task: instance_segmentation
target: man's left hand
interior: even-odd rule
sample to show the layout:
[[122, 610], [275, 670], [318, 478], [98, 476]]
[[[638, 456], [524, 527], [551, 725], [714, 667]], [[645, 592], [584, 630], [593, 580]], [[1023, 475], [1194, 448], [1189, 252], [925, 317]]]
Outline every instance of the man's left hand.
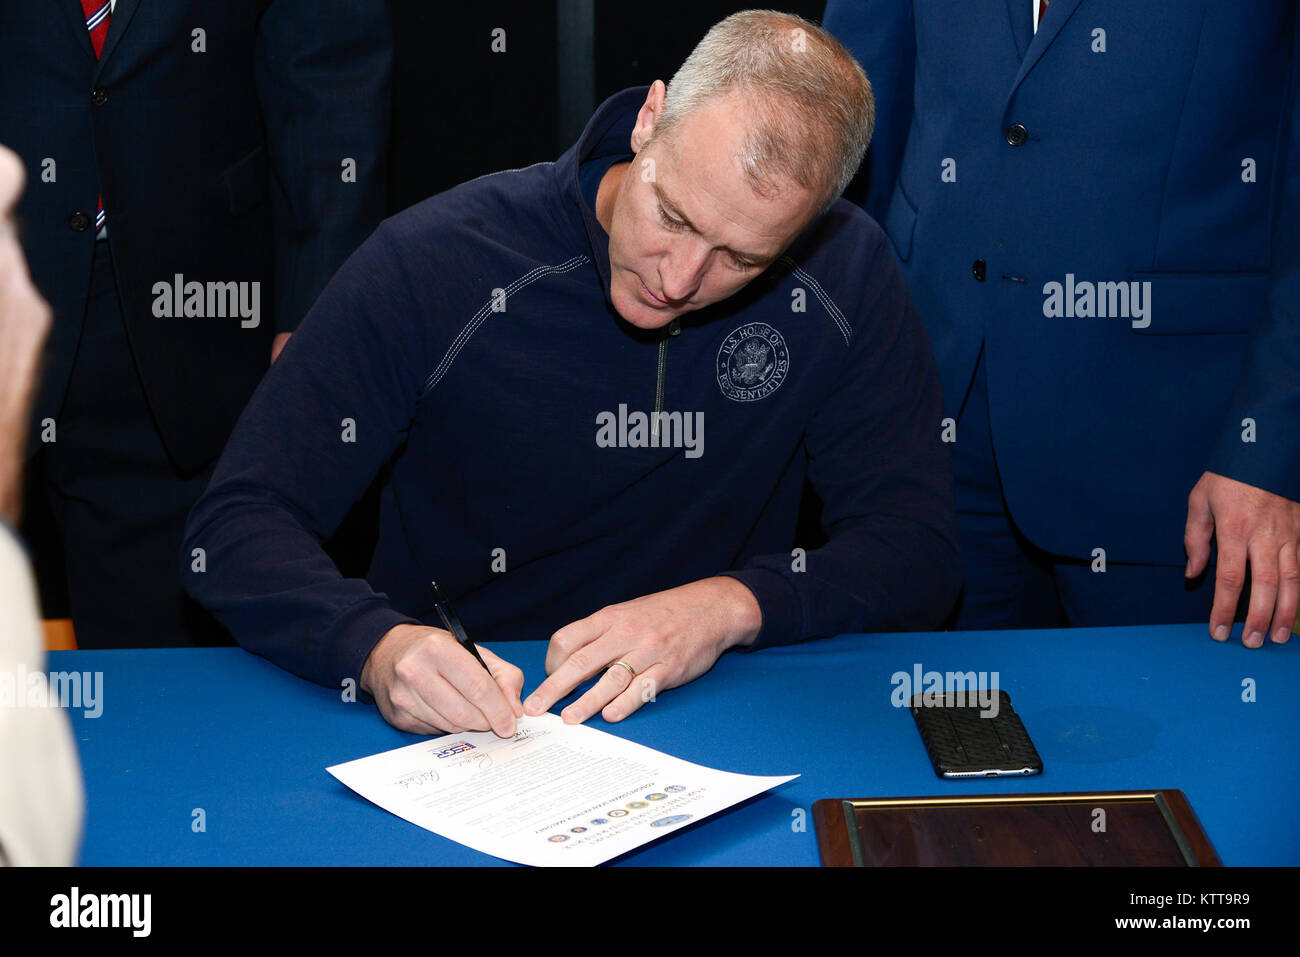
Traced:
[[1208, 566], [1211, 535], [1217, 540], [1218, 552], [1214, 601], [1209, 624], [1211, 634], [1217, 641], [1227, 639], [1246, 576], [1246, 564], [1249, 559], [1251, 583], [1250, 599], [1242, 640], [1247, 647], [1260, 647], [1269, 633], [1275, 643], [1288, 641], [1300, 601], [1300, 503], [1215, 473], [1205, 472], [1190, 494], [1184, 544], [1188, 557], [1186, 576], [1193, 579]]
[[606, 722], [619, 722], [664, 690], [685, 684], [707, 672], [724, 651], [733, 646], [752, 643], [762, 624], [761, 612], [752, 591], [735, 579], [720, 575], [604, 608], [590, 616], [563, 627], [551, 637], [545, 664], [548, 677], [524, 703], [525, 715], [541, 715], [585, 680], [604, 670], [604, 675], [560, 715], [567, 724], [581, 723], [599, 711]]

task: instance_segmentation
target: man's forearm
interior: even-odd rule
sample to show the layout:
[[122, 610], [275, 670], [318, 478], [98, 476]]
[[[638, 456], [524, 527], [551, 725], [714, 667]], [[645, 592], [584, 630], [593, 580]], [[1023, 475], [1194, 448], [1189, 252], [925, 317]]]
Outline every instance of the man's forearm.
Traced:
[[818, 549], [754, 557], [743, 568], [723, 573], [749, 586], [762, 610], [763, 626], [751, 647], [762, 647], [842, 633], [933, 629], [941, 624], [955, 601], [961, 585], [962, 570], [959, 552], [951, 537], [925, 523], [889, 517], [872, 517], [851, 528], [841, 528], [828, 544]]
[[182, 552], [182, 581], [187, 591], [227, 627], [242, 646], [307, 679], [332, 688], [349, 678], [359, 682], [362, 667], [373, 646], [394, 626], [417, 621], [397, 611], [363, 579], [344, 578], [315, 537], [295, 522], [287, 510], [269, 501], [258, 501], [246, 491], [223, 490], [215, 485], [192, 511]]

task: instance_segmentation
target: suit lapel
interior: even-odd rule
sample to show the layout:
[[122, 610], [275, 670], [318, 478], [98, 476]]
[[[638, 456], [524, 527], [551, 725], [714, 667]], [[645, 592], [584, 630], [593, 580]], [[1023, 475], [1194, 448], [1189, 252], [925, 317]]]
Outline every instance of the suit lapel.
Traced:
[[[1033, 37], [1008, 96], [1008, 101], [1025, 77], [1039, 60], [1068, 20], [1083, 0], [1052, 0], [1038, 31]], [[1032, 18], [1032, 7], [1028, 14]], [[1030, 23], [1032, 29], [1032, 19]]]
[[79, 0], [61, 0], [55, 5], [61, 8], [66, 15], [66, 19], [77, 35], [79, 45], [90, 58], [94, 59], [95, 55], [85, 23], [85, 16]]
[[109, 29], [103, 49], [99, 58], [99, 69], [102, 73], [103, 66], [112, 54], [120, 38], [129, 25], [131, 19], [142, 0], [117, 0], [109, 25]]
[[1017, 51], [1018, 58], [1023, 61], [1027, 50], [1033, 37], [1032, 13], [1031, 0], [1006, 0], [1011, 31]]

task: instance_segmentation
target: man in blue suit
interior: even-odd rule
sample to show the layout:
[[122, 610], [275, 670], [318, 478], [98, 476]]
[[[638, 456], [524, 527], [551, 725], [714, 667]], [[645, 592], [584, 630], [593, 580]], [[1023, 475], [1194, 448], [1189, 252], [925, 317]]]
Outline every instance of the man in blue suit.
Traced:
[[18, 209], [33, 279], [55, 314], [31, 432], [29, 492], [47, 500], [58, 532], [79, 646], [102, 647], [221, 640], [180, 590], [175, 568], [185, 515], [204, 487], [234, 422], [274, 356], [332, 273], [383, 217], [392, 42], [384, 0], [46, 0], [0, 5], [0, 138], [22, 157], [29, 186]]
[[[829, 0], [824, 23], [857, 56], [874, 84], [879, 119], [869, 158], [868, 210], [884, 224], [931, 335], [945, 389], [944, 438], [952, 443], [967, 588], [957, 625], [976, 628], [1208, 620], [1213, 638], [1226, 640], [1244, 585], [1251, 586], [1242, 640], [1251, 647], [1288, 638], [1300, 598], [1300, 162], [1295, 0], [1132, 3], [1121, 0]], [[1218, 545], [1211, 586], [1211, 537]]]

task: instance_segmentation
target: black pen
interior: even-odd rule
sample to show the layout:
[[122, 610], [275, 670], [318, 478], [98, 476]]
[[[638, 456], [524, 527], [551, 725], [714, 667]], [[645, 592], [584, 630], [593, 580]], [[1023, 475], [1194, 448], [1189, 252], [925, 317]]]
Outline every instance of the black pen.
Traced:
[[490, 670], [481, 657], [475, 645], [468, 636], [458, 616], [442, 595], [436, 581], [431, 582], [435, 600], [435, 607], [444, 624], [446, 630], [452, 633], [463, 648], [469, 651], [473, 656], [490, 674]]

